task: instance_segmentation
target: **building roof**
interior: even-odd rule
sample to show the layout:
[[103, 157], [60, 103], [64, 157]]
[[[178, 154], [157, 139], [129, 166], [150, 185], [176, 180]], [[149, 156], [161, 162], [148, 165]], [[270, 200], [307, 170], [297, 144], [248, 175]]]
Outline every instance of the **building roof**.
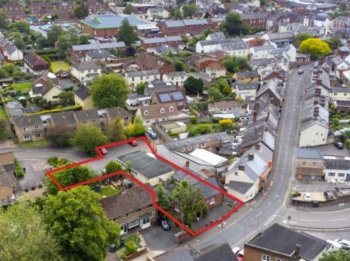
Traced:
[[222, 243], [224, 244], [210, 246], [202, 250], [201, 250], [199, 254], [194, 256], [194, 261], [236, 261], [238, 260], [228, 243]]
[[97, 29], [120, 28], [124, 19], [127, 19], [130, 25], [132, 26], [136, 26], [141, 24], [145, 24], [147, 23], [141, 20], [136, 16], [134, 15], [118, 15], [110, 13], [106, 14], [100, 15], [93, 16], [95, 17], [84, 19], [86, 20], [81, 20], [80, 22], [93, 28]]
[[179, 114], [176, 103], [172, 102], [168, 102], [170, 103], [152, 104], [147, 106], [143, 106], [139, 108], [143, 118], [146, 119], [156, 119], [170, 117], [179, 115]]
[[13, 119], [14, 122], [16, 126], [20, 127], [37, 126], [42, 126], [43, 124], [41, 119], [39, 115], [33, 115], [31, 116], [21, 116]]
[[207, 150], [203, 149], [196, 149], [190, 153], [190, 155], [199, 159], [213, 166], [216, 166], [224, 163], [227, 162], [227, 159], [211, 152]]
[[164, 22], [167, 27], [182, 27], [194, 25], [207, 25], [208, 23], [207, 19], [185, 19], [183, 20], [167, 20]]
[[15, 163], [15, 159], [14, 154], [13, 152], [2, 152], [4, 153], [0, 153], [0, 165], [6, 166], [7, 165], [13, 164]]
[[171, 168], [166, 164], [161, 161], [156, 159], [153, 154], [152, 156], [144, 152], [140, 151], [134, 151], [136, 152], [129, 153], [118, 157], [120, 161], [126, 163], [130, 162], [132, 169], [133, 169], [141, 174], [147, 178], [150, 179], [161, 176], [172, 171], [173, 169]]
[[297, 244], [301, 245], [300, 253], [299, 254], [302, 259], [309, 260], [314, 260], [323, 250], [329, 246], [327, 242], [310, 235], [302, 232], [298, 232], [275, 223], [264, 231], [248, 242], [247, 244], [255, 247], [280, 253], [285, 255], [290, 256], [294, 253]]
[[350, 157], [331, 156], [325, 156], [323, 157], [324, 161], [324, 164], [326, 169], [330, 169], [345, 170], [349, 170], [350, 168]]
[[72, 68], [73, 66], [76, 70], [81, 71], [91, 70], [96, 69], [100, 69], [101, 67], [99, 63], [96, 61], [92, 60], [90, 61], [83, 61], [79, 63], [75, 64], [72, 64]]
[[125, 216], [125, 215], [130, 214], [144, 208], [148, 207], [152, 205], [152, 199], [150, 194], [141, 187], [134, 187], [125, 190], [118, 194], [108, 197], [100, 199], [100, 202], [106, 214], [109, 219], [114, 219]]
[[260, 13], [256, 12], [258, 13], [245, 13], [241, 15], [241, 19], [244, 20], [248, 20], [263, 19], [267, 19], [269, 14], [268, 13], [264, 13], [258, 12]]
[[156, 94], [158, 99], [159, 103], [179, 102], [181, 102], [186, 101], [186, 97], [183, 91], [181, 90], [176, 90], [174, 91], [160, 92]]
[[137, 77], [153, 75], [160, 75], [160, 74], [159, 70], [153, 69], [151, 70], [135, 71], [131, 71], [126, 73], [126, 76], [129, 77]]
[[296, 153], [297, 158], [304, 159], [317, 159], [321, 160], [322, 158], [322, 156], [319, 150], [308, 149], [304, 148], [298, 148], [297, 151], [297, 155]]
[[233, 181], [231, 180], [226, 186], [233, 190], [238, 192], [242, 194], [245, 194], [254, 184], [255, 183], [243, 182], [237, 181]]
[[88, 96], [89, 97], [91, 93], [90, 94], [90, 90], [86, 87], [85, 86], [78, 88], [75, 92], [75, 93], [81, 100], [85, 100]]
[[49, 65], [45, 60], [35, 53], [33, 52], [32, 52], [25, 55], [24, 59], [31, 67], [36, 66], [46, 66], [48, 67]]
[[179, 36], [170, 36], [158, 37], [146, 38], [142, 38], [143, 43], [146, 44], [152, 44], [163, 43], [165, 44], [171, 42], [175, 42], [182, 41], [182, 40], [181, 36], [177, 35]]
[[93, 43], [81, 45], [73, 45], [72, 48], [73, 51], [81, 51], [98, 50], [117, 48], [123, 48], [125, 47], [125, 43], [123, 42], [108, 42], [106, 43]]

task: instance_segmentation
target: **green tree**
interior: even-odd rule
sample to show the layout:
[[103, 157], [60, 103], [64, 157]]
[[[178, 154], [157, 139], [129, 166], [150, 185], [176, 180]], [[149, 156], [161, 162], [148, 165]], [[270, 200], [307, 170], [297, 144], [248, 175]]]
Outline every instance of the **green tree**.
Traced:
[[231, 56], [229, 56], [225, 58], [224, 57], [223, 64], [228, 72], [233, 73], [243, 70], [251, 70], [251, 67], [247, 59], [243, 57]]
[[342, 250], [336, 250], [338, 251], [333, 251], [324, 253], [320, 259], [320, 261], [346, 261], [350, 260], [350, 251]]
[[129, 23], [129, 21], [125, 18], [124, 20], [123, 18], [122, 24], [119, 31], [117, 36], [118, 40], [124, 42], [126, 46], [129, 46], [135, 42], [138, 38], [138, 36], [134, 29]]
[[65, 58], [69, 52], [72, 45], [71, 41], [68, 35], [67, 34], [63, 34], [58, 38], [56, 46], [58, 51], [58, 53], [61, 58]]
[[106, 254], [106, 250], [109, 244], [113, 243], [117, 244], [119, 239], [120, 227], [112, 221], [108, 220], [99, 202], [100, 196], [96, 193], [91, 191], [89, 187], [83, 186], [65, 192], [60, 192], [55, 196], [49, 195], [45, 202], [43, 211], [44, 215], [44, 219], [47, 228], [55, 238], [61, 249], [61, 254], [68, 260], [82, 261], [85, 260], [104, 260]]
[[18, 21], [12, 24], [12, 29], [15, 31], [17, 31], [21, 33], [30, 34], [30, 26], [28, 22], [24, 20], [19, 20], [21, 21]]
[[56, 42], [57, 42], [58, 38], [63, 34], [63, 30], [62, 27], [55, 25], [47, 32], [47, 41], [48, 45], [54, 47]]
[[129, 90], [125, 82], [124, 78], [114, 73], [104, 74], [94, 80], [91, 85], [92, 95], [93, 100], [96, 107], [100, 108], [121, 107], [125, 106], [125, 102], [129, 93]]
[[160, 206], [168, 212], [173, 210], [171, 203], [169, 192], [166, 190], [162, 184], [163, 183], [159, 183], [156, 188], [155, 190], [158, 198], [158, 202]]
[[[80, 182], [88, 180], [96, 176], [96, 175], [93, 171], [88, 168], [84, 166], [79, 166], [77, 167], [71, 168], [63, 171], [57, 172], [53, 174], [54, 176], [61, 185], [65, 187]], [[54, 184], [50, 178], [47, 178], [47, 193], [51, 195], [56, 195], [59, 191], [59, 190], [55, 184]]]
[[136, 87], [136, 91], [138, 95], [143, 95], [144, 93], [145, 87], [145, 83], [143, 82], [139, 82], [141, 83], [138, 83]]
[[47, 232], [41, 216], [38, 211], [31, 206], [28, 202], [19, 202], [19, 203], [11, 206], [5, 211], [4, 209], [0, 208], [0, 252], [1, 260], [63, 260], [58, 253], [58, 247], [53, 239], [52, 235]]
[[89, 155], [94, 155], [96, 154], [95, 149], [96, 147], [107, 143], [108, 142], [108, 138], [102, 133], [101, 129], [91, 124], [84, 124], [79, 126], [79, 127], [76, 131], [72, 139], [72, 144], [79, 148], [82, 151]]
[[312, 57], [311, 58], [315, 59], [319, 57], [328, 55], [332, 53], [332, 52], [328, 44], [324, 41], [318, 38], [309, 38], [300, 43], [300, 47], [299, 47], [302, 52], [310, 55]]
[[80, 45], [87, 44], [89, 43], [89, 39], [91, 38], [89, 34], [84, 33], [80, 35], [79, 36], [79, 43]]
[[209, 87], [208, 94], [210, 101], [216, 102], [221, 101], [225, 99], [224, 95], [221, 93], [219, 89], [215, 87], [211, 87], [210, 89]]
[[122, 169], [121, 165], [117, 162], [112, 160], [113, 161], [108, 162], [106, 166], [105, 165], [106, 173], [113, 173], [117, 171], [118, 170]]
[[244, 35], [248, 33], [249, 33], [249, 27], [243, 24], [240, 17], [239, 13], [231, 13], [227, 15], [223, 24], [223, 29], [226, 34], [230, 36], [235, 36]]
[[300, 34], [296, 35], [296, 45], [299, 46], [301, 42], [302, 42], [307, 39], [312, 37], [313, 36], [308, 33], [304, 32], [301, 32], [303, 33], [298, 33]]
[[172, 194], [171, 199], [174, 203], [178, 205], [181, 213], [181, 218], [184, 224], [190, 226], [199, 213], [199, 217], [206, 216], [208, 212], [208, 208], [202, 192], [200, 188], [193, 188], [190, 183], [186, 181], [182, 181], [177, 183], [175, 189]]
[[84, 2], [84, 0], [79, 0], [79, 2], [75, 9], [74, 8], [73, 14], [76, 18], [81, 19], [82, 19], [89, 15], [89, 11], [87, 7]]
[[64, 125], [58, 125], [52, 128], [49, 128], [47, 131], [46, 137], [49, 143], [52, 147], [56, 147], [61, 148], [70, 146], [70, 141], [73, 136], [74, 132], [74, 128], [63, 124]]
[[182, 13], [182, 17], [185, 18], [190, 17], [188, 18], [192, 18], [192, 16], [196, 13], [197, 9], [196, 5], [192, 4], [184, 4], [186, 5], [182, 5], [181, 9]]
[[25, 47], [25, 43], [23, 39], [21, 38], [16, 38], [14, 42], [16, 47], [19, 49], [23, 50]]
[[75, 101], [74, 96], [74, 92], [72, 91], [65, 91], [61, 93], [58, 96], [58, 98], [66, 104], [69, 105], [74, 105]]
[[133, 6], [131, 4], [127, 4], [125, 8], [123, 10], [124, 15], [125, 14], [129, 14], [129, 16], [132, 12], [133, 14]]
[[335, 50], [342, 46], [342, 44], [340, 38], [336, 37], [331, 37], [333, 38], [328, 38], [326, 41], [329, 46], [332, 50]]
[[0, 10], [0, 28], [3, 29], [8, 29], [9, 25], [9, 21], [7, 17], [2, 10], [1, 12]]
[[198, 95], [203, 93], [204, 84], [202, 79], [197, 79], [192, 76], [191, 76], [187, 78], [184, 83], [184, 87], [186, 92], [186, 94], [194, 95]]
[[132, 124], [129, 124], [126, 130], [126, 133], [128, 137], [135, 137], [144, 135], [146, 131], [141, 118], [139, 116], [135, 116], [135, 117]]
[[108, 131], [108, 137], [110, 141], [118, 141], [125, 140], [126, 138], [125, 132], [125, 128], [123, 120], [119, 118], [116, 118], [115, 122], [111, 125]]

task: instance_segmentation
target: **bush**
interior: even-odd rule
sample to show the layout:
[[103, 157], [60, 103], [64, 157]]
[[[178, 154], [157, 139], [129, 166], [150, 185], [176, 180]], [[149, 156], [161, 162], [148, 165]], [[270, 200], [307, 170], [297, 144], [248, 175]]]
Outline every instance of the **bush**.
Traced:
[[191, 124], [197, 124], [198, 119], [196, 118], [198, 117], [192, 116], [191, 115], [190, 121], [191, 119]]
[[231, 119], [224, 119], [219, 121], [220, 126], [223, 131], [229, 130], [233, 128], [233, 123]]
[[17, 178], [21, 178], [24, 177], [24, 173], [25, 174], [23, 169], [22, 167], [16, 159], [15, 164], [15, 170], [16, 176]]
[[121, 169], [122, 168], [121, 166], [118, 162], [114, 161], [109, 161], [111, 162], [108, 162], [105, 168], [106, 169], [106, 173], [111, 173], [116, 172], [116, 171]]
[[209, 125], [203, 125], [199, 126], [195, 128], [190, 130], [189, 132], [189, 136], [194, 136], [203, 135], [211, 132], [212, 129], [211, 128]]
[[125, 253], [127, 256], [132, 254], [136, 252], [137, 250], [137, 246], [135, 242], [131, 241], [126, 241], [125, 244]]

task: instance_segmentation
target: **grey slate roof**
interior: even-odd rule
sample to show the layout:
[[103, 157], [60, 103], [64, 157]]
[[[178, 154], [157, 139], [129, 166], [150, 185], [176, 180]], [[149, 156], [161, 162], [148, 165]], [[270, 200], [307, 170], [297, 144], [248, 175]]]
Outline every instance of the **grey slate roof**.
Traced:
[[133, 71], [127, 72], [127, 77], [138, 77], [152, 75], [160, 75], [159, 71], [155, 69], [150, 70], [136, 71]]
[[101, 68], [99, 63], [95, 61], [91, 60], [93, 61], [84, 61], [77, 64], [73, 64], [72, 67], [73, 67], [77, 70], [79, 71], [83, 71], [95, 69], [99, 69]]
[[73, 51], [83, 51], [96, 50], [100, 49], [101, 50], [106, 49], [119, 48], [123, 48], [125, 47], [125, 43], [123, 42], [111, 42], [107, 43], [94, 43], [82, 45], [73, 45], [72, 48]]
[[329, 246], [327, 242], [305, 233], [301, 232], [294, 231], [275, 223], [250, 241], [246, 244], [260, 248], [269, 250], [287, 255], [291, 255], [295, 250], [296, 244], [301, 244], [300, 257], [306, 260], [312, 260], [320, 254], [323, 250]]
[[237, 257], [236, 257], [228, 243], [224, 243], [219, 245], [210, 246], [200, 251], [200, 255], [194, 256], [194, 261], [237, 261]]
[[343, 157], [328, 156], [324, 156], [324, 164], [326, 169], [330, 169], [345, 170], [349, 170], [350, 168], [350, 160]]
[[75, 93], [79, 98], [83, 100], [90, 96], [90, 90], [86, 87], [80, 87]]
[[131, 167], [138, 172], [149, 179], [160, 176], [169, 172], [173, 170], [166, 164], [152, 157], [147, 155], [145, 152], [137, 151], [135, 152], [130, 153], [120, 156], [119, 158], [121, 161], [126, 163], [129, 162], [131, 163]]
[[236, 181], [230, 181], [227, 185], [227, 187], [242, 194], [245, 194], [254, 184], [252, 183]]

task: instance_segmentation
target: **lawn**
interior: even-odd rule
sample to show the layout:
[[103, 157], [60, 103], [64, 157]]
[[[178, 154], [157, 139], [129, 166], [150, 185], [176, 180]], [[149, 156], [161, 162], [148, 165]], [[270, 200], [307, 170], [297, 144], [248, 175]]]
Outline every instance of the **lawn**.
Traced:
[[0, 119], [2, 119], [7, 120], [7, 116], [5, 110], [2, 108], [0, 108]]
[[116, 188], [115, 187], [110, 185], [111, 186], [105, 186], [101, 188], [100, 194], [104, 197], [106, 197], [114, 195], [119, 193], [120, 191]]
[[56, 72], [62, 71], [69, 72], [70, 70], [70, 65], [67, 63], [63, 61], [54, 61], [56, 62], [51, 62], [51, 69], [53, 73], [58, 73]]
[[192, 124], [187, 126], [187, 131], [188, 131], [190, 136], [195, 136], [202, 135], [213, 132], [217, 132], [221, 131], [220, 126], [220, 124], [216, 123], [200, 123], [196, 124]]
[[32, 87], [32, 82], [23, 82], [21, 83], [15, 83], [10, 86], [17, 92], [28, 92]]
[[44, 148], [48, 146], [48, 144], [46, 140], [39, 140], [37, 141], [28, 141], [19, 143], [18, 146], [22, 148]]

